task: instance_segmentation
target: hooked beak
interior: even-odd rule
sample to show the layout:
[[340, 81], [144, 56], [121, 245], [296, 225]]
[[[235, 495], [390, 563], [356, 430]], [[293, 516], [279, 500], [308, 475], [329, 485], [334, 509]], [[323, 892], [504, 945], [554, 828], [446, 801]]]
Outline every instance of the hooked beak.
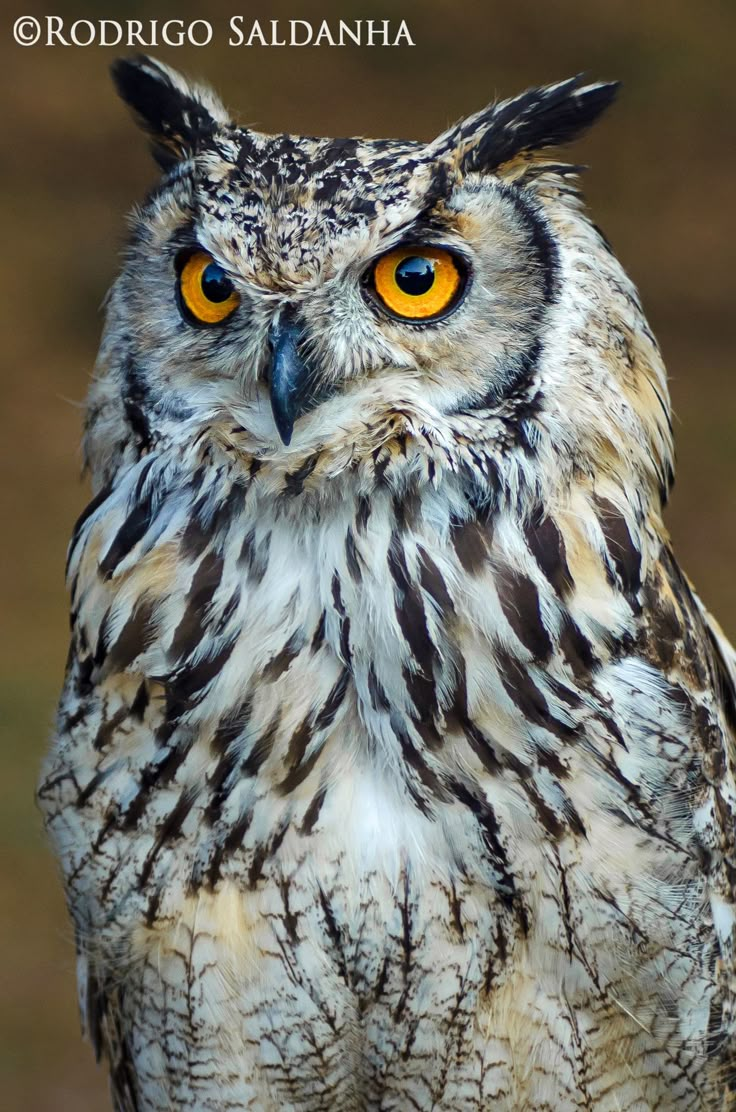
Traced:
[[279, 434], [284, 444], [288, 445], [292, 437], [294, 422], [303, 411], [307, 402], [308, 369], [299, 352], [299, 344], [303, 334], [296, 322], [293, 308], [286, 306], [276, 317], [269, 332], [268, 341], [271, 357], [268, 373], [272, 411]]

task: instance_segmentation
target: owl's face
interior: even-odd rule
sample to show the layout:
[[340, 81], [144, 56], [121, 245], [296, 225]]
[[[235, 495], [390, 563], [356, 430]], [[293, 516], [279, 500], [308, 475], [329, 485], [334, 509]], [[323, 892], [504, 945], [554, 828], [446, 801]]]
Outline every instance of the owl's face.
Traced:
[[[581, 213], [565, 166], [542, 163], [535, 150], [568, 139], [596, 118], [613, 97], [613, 85], [580, 86], [577, 79], [530, 93], [472, 116], [431, 143], [321, 139], [262, 135], [235, 126], [214, 97], [149, 58], [116, 64], [116, 85], [151, 133], [165, 179], [137, 215], [126, 264], [111, 297], [102, 361], [107, 386], [155, 432], [183, 420], [232, 421], [258, 457], [294, 459], [325, 448], [350, 456], [374, 454], [395, 435], [441, 444], [488, 438], [502, 454], [531, 439], [527, 422], [553, 399], [551, 412], [585, 422], [586, 401], [576, 407], [559, 357], [575, 362], [574, 328], [586, 330], [570, 307], [603, 296], [590, 276], [575, 274], [575, 259], [586, 236], [606, 260], [597, 285], [608, 294], [612, 280], [627, 281]], [[575, 438], [561, 421], [557, 447]], [[610, 402], [588, 398], [591, 409]], [[551, 377], [544, 370], [553, 354]]]

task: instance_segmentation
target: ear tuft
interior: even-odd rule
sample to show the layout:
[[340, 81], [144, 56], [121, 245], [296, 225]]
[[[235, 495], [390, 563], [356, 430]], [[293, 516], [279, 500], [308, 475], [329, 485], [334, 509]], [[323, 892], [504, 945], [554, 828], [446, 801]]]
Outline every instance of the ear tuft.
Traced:
[[154, 157], [163, 170], [168, 170], [179, 161], [194, 154], [218, 127], [226, 126], [230, 121], [221, 103], [209, 89], [191, 84], [175, 70], [145, 55], [117, 59], [111, 67], [111, 75], [117, 91], [121, 98], [134, 112], [141, 126], [151, 137]]
[[464, 171], [493, 171], [515, 157], [570, 142], [593, 124], [614, 99], [619, 86], [618, 82], [583, 85], [581, 75], [556, 84], [529, 90], [512, 99], [498, 103], [470, 117], [445, 133], [437, 142], [446, 149], [454, 148]]

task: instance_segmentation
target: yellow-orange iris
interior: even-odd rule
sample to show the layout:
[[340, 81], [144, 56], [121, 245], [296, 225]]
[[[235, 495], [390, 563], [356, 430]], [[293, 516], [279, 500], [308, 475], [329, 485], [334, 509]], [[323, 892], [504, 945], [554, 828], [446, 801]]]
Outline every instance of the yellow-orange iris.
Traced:
[[231, 315], [241, 300], [224, 271], [207, 252], [197, 251], [188, 258], [180, 274], [179, 287], [182, 300], [186, 309], [196, 321], [205, 324], [218, 324]]
[[418, 246], [402, 246], [387, 253], [378, 260], [373, 273], [373, 282], [376, 293], [385, 306], [395, 315], [410, 320], [425, 320], [439, 316], [452, 305], [460, 290], [461, 274], [454, 257], [450, 252], [441, 248]]

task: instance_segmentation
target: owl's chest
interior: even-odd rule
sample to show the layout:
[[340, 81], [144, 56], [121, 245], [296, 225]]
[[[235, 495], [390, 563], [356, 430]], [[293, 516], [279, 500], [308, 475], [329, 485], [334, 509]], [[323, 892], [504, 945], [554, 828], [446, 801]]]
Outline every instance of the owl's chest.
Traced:
[[[110, 645], [99, 633], [106, 610], [93, 591], [82, 598], [79, 620], [101, 659], [92, 690], [84, 669], [68, 683], [69, 732], [59, 832], [73, 901], [101, 944], [100, 969], [113, 986], [120, 953], [128, 955], [122, 1013], [141, 1069], [162, 1096], [151, 1108], [464, 1108], [577, 1107], [580, 1093], [616, 1091], [610, 1065], [639, 1053], [645, 1079], [648, 1054], [705, 1030], [712, 989], [694, 919], [700, 900], [688, 854], [621, 821], [621, 782], [572, 740], [573, 717], [587, 712], [573, 690], [528, 667], [530, 653], [552, 650], [536, 592], [516, 590], [513, 607], [504, 604], [498, 554], [476, 526], [452, 524], [431, 506], [413, 523], [377, 503], [367, 519], [337, 514], [328, 529], [295, 531], [273, 518], [229, 521], [222, 545], [204, 530], [181, 533], [181, 561], [141, 559], [121, 579], [114, 628], [142, 636], [126, 666], [119, 664], [125, 637]], [[666, 786], [667, 762], [649, 722], [626, 734], [652, 777]], [[642, 718], [625, 674], [617, 686], [617, 714]], [[139, 595], [150, 600], [151, 619], [124, 608]], [[195, 1074], [206, 1095], [187, 1105], [187, 1086]], [[632, 1101], [659, 1097], [642, 1079]], [[192, 1059], [171, 1081], [170, 1062]], [[681, 887], [693, 885], [692, 896], [684, 914]]]
[[[648, 1107], [670, 1088], [674, 1069], [662, 1050], [670, 1040], [707, 1024], [708, 981], [687, 962], [672, 962], [654, 936], [627, 947], [604, 901], [584, 895], [574, 869], [561, 877], [538, 861], [515, 896], [495, 890], [492, 877], [478, 878], [472, 839], [464, 829], [411, 817], [375, 775], [356, 768], [351, 785], [331, 795], [307, 844], [294, 829], [287, 833], [256, 885], [248, 885], [249, 857], [235, 853], [229, 873], [216, 886], [163, 906], [156, 924], [134, 932], [127, 1007], [129, 1021], [157, 1040], [195, 1048], [204, 1091], [197, 1108], [241, 1107], [345, 1110], [414, 1107], [424, 1109], [555, 1107], [567, 1112], [579, 1106], [581, 1096], [629, 1084], [635, 1107]], [[693, 999], [682, 1017], [653, 1018], [662, 961], [668, 960], [668, 982]], [[708, 1077], [691, 1064], [683, 1108]], [[606, 964], [605, 947], [627, 956], [618, 972]], [[167, 1095], [188, 1108], [183, 1091]], [[659, 1062], [654, 1080], [647, 1061]], [[600, 1108], [618, 1107], [601, 1096]]]
[[490, 889], [463, 877], [452, 860], [455, 849], [444, 834], [411, 821], [371, 777], [356, 774], [353, 790], [329, 802], [307, 847], [291, 830], [255, 887], [247, 885], [248, 860], [235, 854], [229, 875], [215, 887], [162, 910], [155, 926], [135, 933], [137, 983], [126, 1004], [150, 1033], [176, 1029], [183, 1043], [193, 1039], [202, 1058], [219, 1062], [217, 1085], [201, 1107], [222, 1107], [226, 1097], [237, 1107], [352, 1110], [384, 1107], [483, 1108], [484, 1072], [496, 1070], [496, 1086], [502, 1081], [498, 1055], [508, 1067], [508, 1050], [488, 1031], [490, 998], [508, 979], [509, 963], [523, 935], [513, 908]]

